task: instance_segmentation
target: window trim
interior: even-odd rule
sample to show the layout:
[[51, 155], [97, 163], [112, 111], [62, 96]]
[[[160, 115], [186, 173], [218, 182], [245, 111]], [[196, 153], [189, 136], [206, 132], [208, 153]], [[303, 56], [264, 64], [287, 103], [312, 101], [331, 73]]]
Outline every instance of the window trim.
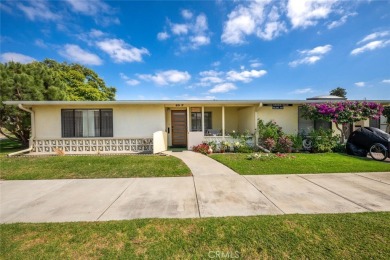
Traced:
[[[332, 129], [333, 127], [332, 122], [328, 122], [323, 120], [318, 120], [306, 119], [304, 120], [310, 121], [313, 128], [313, 130], [318, 130], [320, 129], [319, 125], [321, 124], [319, 123], [328, 123], [328, 128], [324, 130]], [[298, 134], [300, 134], [305, 133], [303, 134], [307, 135], [309, 134], [305, 132], [305, 130], [302, 131], [300, 127], [300, 118], [301, 118], [305, 119], [301, 116], [300, 111], [302, 107], [303, 106], [298, 106]]]
[[[113, 109], [111, 108], [62, 108], [61, 111], [61, 138], [83, 138], [81, 139], [90, 138], [110, 138], [114, 137], [114, 126], [113, 113]], [[80, 136], [76, 136], [76, 126], [75, 121], [76, 115], [76, 111], [99, 111], [99, 127], [100, 131], [99, 136], [85, 136], [87, 137]], [[103, 120], [101, 120], [102, 116], [102, 111], [103, 111], [106, 110], [111, 111], [111, 126], [112, 124], [111, 131], [111, 135], [107, 136], [102, 136], [102, 124]], [[72, 136], [64, 136], [64, 127], [63, 112], [65, 111], [72, 111], [73, 125], [73, 131]]]
[[[208, 127], [210, 127], [207, 129], [211, 129], [212, 127], [212, 112], [210, 111], [206, 111], [205, 110], [204, 115], [202, 119], [202, 112], [191, 112], [191, 132], [202, 132], [202, 120], [204, 120], [204, 123], [205, 129], [203, 130], [207, 131], [206, 124], [206, 114], [208, 114], [209, 122], [210, 123]], [[196, 129], [193, 128], [192, 115], [195, 114], [200, 114], [200, 127], [198, 131], [198, 128]]]

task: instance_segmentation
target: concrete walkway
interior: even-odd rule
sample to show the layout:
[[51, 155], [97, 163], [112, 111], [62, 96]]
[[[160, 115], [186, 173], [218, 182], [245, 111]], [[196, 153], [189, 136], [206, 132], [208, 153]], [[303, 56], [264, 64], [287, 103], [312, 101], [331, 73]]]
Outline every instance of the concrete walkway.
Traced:
[[181, 158], [193, 171], [193, 177], [153, 178], [100, 179], [0, 181], [0, 223], [29, 222], [98, 221], [143, 218], [187, 218], [285, 214], [300, 213], [304, 214], [321, 213], [334, 213], [376, 211], [390, 211], [390, 172], [382, 173], [313, 174], [297, 175], [286, 175], [240, 176], [230, 169], [203, 155], [185, 151], [167, 154]]

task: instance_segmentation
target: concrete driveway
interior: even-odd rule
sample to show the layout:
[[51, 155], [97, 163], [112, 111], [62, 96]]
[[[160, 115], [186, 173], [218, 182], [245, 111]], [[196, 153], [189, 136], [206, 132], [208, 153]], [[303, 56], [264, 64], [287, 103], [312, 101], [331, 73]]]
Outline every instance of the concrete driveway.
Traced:
[[205, 156], [189, 152], [173, 154], [189, 165], [193, 173], [193, 177], [101, 179], [49, 180], [23, 181], [0, 181], [0, 223], [27, 222], [103, 221], [142, 218], [187, 218], [287, 214], [340, 213], [374, 211], [390, 211], [390, 173], [361, 173], [327, 174], [240, 176], [228, 168]]

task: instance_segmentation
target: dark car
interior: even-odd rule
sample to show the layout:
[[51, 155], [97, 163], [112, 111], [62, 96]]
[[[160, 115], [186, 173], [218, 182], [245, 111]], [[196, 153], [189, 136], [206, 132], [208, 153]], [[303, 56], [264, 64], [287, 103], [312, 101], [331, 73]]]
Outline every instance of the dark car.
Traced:
[[346, 145], [347, 153], [351, 155], [366, 157], [368, 152], [374, 160], [385, 160], [389, 156], [390, 142], [390, 134], [387, 133], [377, 128], [371, 127], [361, 127], [353, 132], [349, 137]]

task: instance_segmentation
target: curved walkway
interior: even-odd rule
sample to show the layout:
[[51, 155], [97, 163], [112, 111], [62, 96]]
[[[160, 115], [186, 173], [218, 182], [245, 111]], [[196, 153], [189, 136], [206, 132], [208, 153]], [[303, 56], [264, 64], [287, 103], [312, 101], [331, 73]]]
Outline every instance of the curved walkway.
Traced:
[[34, 180], [18, 181], [0, 181], [0, 223], [25, 222], [103, 221], [142, 218], [187, 218], [287, 214], [296, 213], [302, 214], [377, 211], [390, 211], [390, 173], [363, 173], [325, 174], [242, 176], [208, 157], [197, 153], [187, 151], [178, 153], [166, 152], [181, 159], [189, 166], [193, 173], [192, 177], [141, 178], [115, 179]]

